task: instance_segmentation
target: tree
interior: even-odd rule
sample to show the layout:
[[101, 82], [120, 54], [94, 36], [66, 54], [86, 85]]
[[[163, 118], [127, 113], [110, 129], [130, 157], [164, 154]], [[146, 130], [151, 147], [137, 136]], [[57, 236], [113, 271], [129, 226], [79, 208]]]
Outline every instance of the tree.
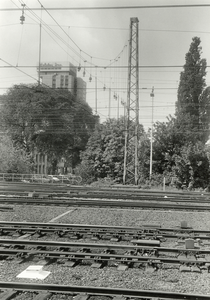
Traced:
[[175, 129], [175, 127], [176, 119], [170, 116], [167, 122], [157, 122], [154, 124], [153, 143], [153, 172], [156, 173], [162, 174], [165, 172], [170, 172], [172, 171], [172, 167], [174, 163], [173, 160], [173, 156], [178, 150], [180, 146], [181, 139], [179, 138], [179, 134]]
[[19, 148], [15, 147], [12, 141], [8, 136], [4, 135], [0, 137], [0, 172], [3, 173], [20, 173], [25, 174], [30, 173], [30, 172], [32, 168], [32, 163], [31, 156], [27, 155], [22, 149], [17, 149]]
[[179, 119], [180, 115], [182, 119], [187, 113], [192, 118], [191, 122], [194, 128], [197, 128], [197, 131], [199, 131], [199, 124], [200, 120], [199, 113], [199, 99], [202, 92], [205, 87], [206, 63], [206, 59], [201, 59], [201, 51], [202, 49], [200, 45], [201, 41], [199, 37], [194, 37], [191, 44], [188, 52], [185, 57], [185, 62], [184, 69], [180, 75], [180, 79], [178, 91], [178, 100], [176, 104], [176, 115]]
[[205, 143], [209, 138], [210, 128], [209, 124], [210, 126], [210, 87], [207, 87], [203, 92], [200, 98], [200, 113], [200, 128], [203, 133], [203, 139]]
[[124, 120], [122, 117], [119, 121], [112, 119], [104, 123], [97, 126], [94, 132], [88, 141], [85, 151], [81, 154], [82, 164], [87, 166], [92, 172], [92, 178], [93, 176], [95, 181], [99, 178], [104, 178], [108, 176], [114, 179], [118, 177], [122, 178], [123, 172], [124, 145]]
[[[81, 155], [82, 162], [80, 166], [83, 174], [87, 173], [86, 177], [95, 180], [102, 178], [108, 177], [118, 182], [122, 182], [123, 178], [124, 158], [125, 130], [124, 118], [123, 117], [117, 120], [115, 119], [111, 119], [97, 126], [94, 132], [88, 141], [85, 151]], [[142, 125], [139, 125], [139, 130], [141, 138], [139, 141], [139, 149], [141, 149], [139, 157], [140, 162], [139, 171], [143, 173], [143, 165], [149, 161], [144, 159], [144, 151], [146, 142], [143, 127]], [[134, 158], [128, 153], [128, 159], [134, 167]]]
[[202, 142], [198, 142], [195, 144], [191, 143], [182, 147], [180, 154], [175, 156], [175, 165], [174, 170], [180, 184], [181, 185], [185, 184], [189, 188], [197, 188], [201, 187], [204, 188], [208, 186], [209, 182], [209, 162], [207, 154], [205, 150]]
[[73, 144], [69, 153], [71, 157], [72, 165], [73, 169], [81, 160], [80, 159], [80, 152], [85, 150], [85, 148], [89, 138], [93, 132], [95, 128], [95, 126], [98, 122], [99, 121], [99, 117], [95, 115], [93, 115], [92, 110], [89, 105], [81, 100], [77, 100], [77, 102], [75, 106], [74, 119], [73, 117], [74, 137]]
[[[91, 131], [94, 127], [95, 119], [90, 108], [87, 104], [80, 101], [76, 101], [68, 90], [56, 90], [40, 86], [28, 85], [30, 86], [19, 85], [15, 85], [4, 96], [4, 100], [1, 115], [1, 122], [7, 130], [15, 144], [30, 153], [35, 149], [48, 155], [52, 168], [52, 173], [54, 173], [58, 162], [61, 157], [67, 157], [71, 156], [73, 150], [83, 149]], [[80, 124], [76, 121], [80, 110], [83, 110], [83, 117], [80, 116]]]
[[[188, 144], [195, 145], [198, 141], [198, 134], [197, 130], [191, 122], [193, 117], [188, 114], [180, 116], [179, 118], [168, 116], [167, 122], [157, 122], [154, 124], [153, 143], [153, 174], [161, 174], [165, 177], [171, 177], [176, 176], [175, 171], [176, 161], [177, 157], [181, 157], [183, 153], [181, 152], [184, 146], [188, 148]], [[184, 173], [182, 177], [185, 177]]]

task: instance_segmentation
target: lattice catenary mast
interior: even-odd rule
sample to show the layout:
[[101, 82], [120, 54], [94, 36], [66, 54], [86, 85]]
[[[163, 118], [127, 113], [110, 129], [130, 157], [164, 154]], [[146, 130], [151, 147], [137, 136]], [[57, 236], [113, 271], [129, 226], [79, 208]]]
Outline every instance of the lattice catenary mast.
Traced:
[[126, 106], [125, 127], [125, 143], [124, 158], [124, 162], [123, 183], [133, 183], [138, 184], [138, 142], [139, 120], [139, 66], [138, 27], [138, 18], [130, 18], [130, 30], [129, 47], [128, 70], [128, 81], [127, 102]]

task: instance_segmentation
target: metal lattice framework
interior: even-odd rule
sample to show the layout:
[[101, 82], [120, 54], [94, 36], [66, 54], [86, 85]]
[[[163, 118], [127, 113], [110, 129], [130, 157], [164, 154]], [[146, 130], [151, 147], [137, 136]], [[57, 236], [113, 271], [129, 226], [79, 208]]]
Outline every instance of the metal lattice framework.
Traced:
[[125, 127], [125, 141], [124, 160], [124, 164], [123, 183], [133, 183], [138, 184], [138, 139], [139, 117], [139, 64], [138, 29], [138, 18], [130, 18], [130, 32], [129, 47], [128, 70], [128, 81], [127, 102], [126, 106]]

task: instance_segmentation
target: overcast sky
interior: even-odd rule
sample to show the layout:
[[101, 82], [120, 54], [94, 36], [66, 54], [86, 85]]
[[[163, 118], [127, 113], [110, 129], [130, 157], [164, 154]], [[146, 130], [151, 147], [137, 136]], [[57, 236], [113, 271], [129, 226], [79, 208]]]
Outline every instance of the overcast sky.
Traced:
[[[87, 102], [100, 116], [103, 121], [109, 116], [109, 88], [111, 88], [111, 117], [117, 117], [118, 111], [118, 103], [112, 95], [116, 94], [119, 98], [119, 114], [123, 116], [123, 107], [120, 101], [126, 101], [127, 74], [128, 56], [128, 46], [130, 18], [136, 16], [139, 20], [139, 60], [140, 72], [139, 76], [140, 96], [140, 122], [146, 127], [151, 126], [152, 117], [152, 101], [150, 93], [154, 85], [154, 104], [153, 108], [154, 114], [153, 121], [166, 121], [166, 116], [174, 112], [180, 73], [185, 62], [185, 56], [195, 35], [201, 38], [202, 58], [207, 58], [207, 65], [210, 65], [210, 7], [133, 8], [128, 6], [145, 6], [210, 4], [210, 0], [79, 0], [75, 1], [69, 0], [0, 0], [0, 35], [1, 39], [0, 48], [0, 93], [2, 94], [14, 84], [25, 83], [36, 83], [38, 78], [36, 66], [38, 65], [39, 57], [40, 19], [42, 24], [41, 31], [41, 62], [71, 62], [78, 67], [80, 62], [83, 68], [77, 75], [87, 81]], [[24, 25], [20, 25], [20, 17], [23, 13], [19, 10], [3, 10], [7, 8], [20, 8], [22, 3], [26, 4]], [[118, 7], [118, 9], [84, 9], [94, 7]], [[70, 10], [50, 10], [50, 8], [82, 8]], [[207, 72], [206, 83], [210, 86], [210, 76]], [[32, 10], [41, 7], [40, 2], [43, 6], [43, 10]], [[86, 70], [86, 77], [83, 76], [84, 66]], [[89, 83], [90, 74], [94, 79]], [[95, 81], [97, 75], [97, 94]], [[107, 88], [104, 92], [103, 88], [104, 84]], [[107, 67], [111, 62], [112, 68]], [[127, 9], [121, 9], [124, 5]]]

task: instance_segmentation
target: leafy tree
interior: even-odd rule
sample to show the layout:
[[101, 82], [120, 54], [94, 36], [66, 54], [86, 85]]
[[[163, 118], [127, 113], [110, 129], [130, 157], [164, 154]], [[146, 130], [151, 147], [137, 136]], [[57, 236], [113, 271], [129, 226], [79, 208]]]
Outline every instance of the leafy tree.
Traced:
[[[123, 177], [124, 159], [125, 130], [124, 118], [123, 117], [118, 120], [114, 119], [109, 120], [97, 126], [94, 132], [88, 141], [87, 146], [85, 150], [81, 155], [82, 162], [80, 166], [81, 170], [81, 174], [86, 172], [86, 177], [91, 178], [95, 180], [102, 178], [108, 177], [118, 182], [122, 182]], [[146, 143], [142, 124], [141, 126], [140, 124], [139, 129], [141, 133], [141, 138], [139, 142], [139, 149], [141, 149], [139, 157], [140, 163], [139, 169], [142, 174], [144, 171], [144, 165], [148, 163], [148, 159], [144, 161], [145, 156], [145, 152], [143, 149], [148, 149], [148, 142]], [[132, 167], [134, 164], [134, 159], [130, 152], [128, 160], [132, 162]]]
[[180, 145], [183, 142], [180, 138], [180, 132], [177, 131], [175, 127], [176, 121], [176, 119], [170, 116], [169, 116], [167, 122], [156, 122], [154, 125], [154, 130], [153, 139], [154, 137], [153, 146], [153, 172], [156, 173], [162, 174], [165, 172], [170, 172], [172, 171], [172, 167], [174, 163], [173, 159], [173, 155], [179, 151]]
[[205, 87], [206, 63], [206, 59], [201, 59], [201, 51], [202, 49], [200, 45], [201, 41], [199, 37], [194, 37], [191, 44], [188, 52], [185, 57], [185, 62], [184, 69], [180, 75], [180, 79], [178, 91], [178, 100], [176, 104], [176, 114], [179, 119], [179, 117], [183, 118], [188, 113], [192, 118], [191, 122], [195, 128], [199, 131], [199, 124], [200, 120], [199, 113], [199, 99], [202, 92]]
[[95, 115], [92, 114], [92, 110], [88, 104], [78, 99], [75, 108], [74, 116], [73, 120], [74, 134], [73, 144], [69, 152], [68, 153], [70, 154], [73, 168], [81, 161], [80, 158], [80, 152], [85, 150], [85, 148], [89, 138], [93, 132], [95, 128], [95, 126], [98, 122], [99, 121], [99, 117]]
[[208, 186], [209, 180], [209, 162], [207, 154], [203, 146], [203, 142], [198, 142], [195, 144], [190, 144], [183, 146], [180, 152], [180, 155], [176, 155], [175, 160], [175, 165], [174, 169], [180, 185], [186, 184], [185, 185], [190, 188], [196, 188], [200, 187], [204, 188]]
[[169, 174], [173, 172], [173, 168], [175, 164], [175, 160], [174, 156], [180, 154], [180, 150], [190, 139], [194, 139], [195, 133], [194, 135], [194, 130], [190, 121], [190, 116], [186, 115], [184, 119], [172, 117], [170, 114], [167, 118], [167, 122], [157, 122], [154, 124], [153, 145], [153, 172], [161, 174]]
[[27, 155], [23, 150], [16, 147], [14, 145], [12, 141], [8, 136], [4, 135], [3, 134], [0, 138], [0, 172], [3, 173], [20, 173], [25, 174], [30, 173], [32, 167], [32, 163], [31, 156]]
[[96, 180], [99, 178], [103, 178], [108, 176], [114, 178], [118, 177], [122, 177], [123, 171], [124, 145], [124, 120], [122, 117], [119, 121], [112, 119], [104, 123], [97, 126], [94, 132], [88, 141], [86, 149], [81, 156], [83, 166], [85, 165], [93, 171], [92, 177]]
[[198, 140], [197, 138], [200, 133], [198, 134], [197, 130], [191, 122], [192, 117], [187, 113], [185, 116], [177, 118], [170, 116], [167, 119], [169, 120], [166, 122], [156, 122], [154, 125], [154, 130], [153, 139], [154, 137], [153, 146], [153, 173], [162, 174], [167, 177], [175, 176], [174, 169], [176, 165], [176, 158], [182, 156], [181, 152], [183, 147], [188, 147], [189, 140], [191, 144], [196, 144]]
[[[159, 174], [174, 176], [175, 170], [182, 182], [187, 181], [189, 185], [190, 176], [188, 168], [189, 164], [184, 167], [187, 160], [192, 161], [198, 159], [196, 151], [194, 155], [192, 149], [193, 145], [198, 145], [198, 141], [202, 141], [200, 146], [201, 150], [206, 140], [205, 134], [208, 124], [208, 105], [209, 101], [208, 94], [209, 92], [207, 88], [203, 93], [205, 86], [206, 64], [206, 60], [201, 58], [200, 38], [195, 37], [191, 43], [189, 51], [186, 55], [186, 60], [183, 71], [180, 75], [180, 80], [178, 92], [178, 100], [176, 104], [176, 112], [175, 117], [169, 116], [167, 122], [158, 122], [154, 125], [153, 160], [153, 172]], [[193, 165], [193, 185], [198, 185], [199, 180], [194, 178], [197, 176], [198, 170]], [[185, 154], [190, 152], [190, 158]], [[199, 170], [200, 177], [202, 177], [202, 175]], [[183, 162], [183, 169], [181, 166]]]
[[203, 133], [203, 139], [205, 143], [209, 138], [210, 130], [210, 92], [210, 87], [207, 87], [203, 92], [200, 98], [199, 109], [200, 107], [200, 129]]
[[[52, 166], [52, 173], [54, 173], [58, 162], [61, 157], [72, 157], [72, 152], [84, 148], [86, 142], [95, 123], [95, 119], [89, 106], [85, 103], [75, 100], [69, 91], [65, 90], [56, 90], [39, 86], [29, 85], [31, 86], [15, 85], [4, 95], [4, 99], [1, 116], [1, 122], [8, 131], [15, 143], [17, 145], [30, 153], [35, 149], [40, 152], [47, 154]], [[80, 110], [83, 110], [83, 116], [80, 115], [80, 123], [77, 121]]]

